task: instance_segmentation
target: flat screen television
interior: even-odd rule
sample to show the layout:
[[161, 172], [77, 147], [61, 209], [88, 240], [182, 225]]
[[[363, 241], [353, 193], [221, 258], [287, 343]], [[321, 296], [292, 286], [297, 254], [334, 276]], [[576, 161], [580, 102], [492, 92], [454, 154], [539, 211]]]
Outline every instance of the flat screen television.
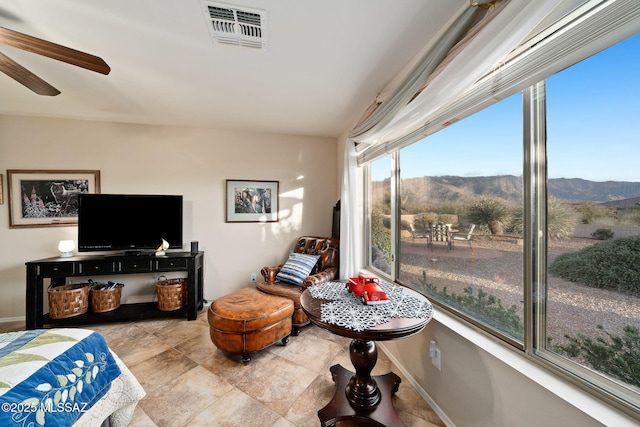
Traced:
[[79, 195], [78, 222], [78, 248], [79, 252], [98, 251], [124, 251], [128, 253], [141, 253], [156, 250], [162, 243], [162, 238], [170, 244], [170, 249], [182, 248], [183, 242], [183, 197], [179, 195], [146, 195], [124, 194], [83, 194]]

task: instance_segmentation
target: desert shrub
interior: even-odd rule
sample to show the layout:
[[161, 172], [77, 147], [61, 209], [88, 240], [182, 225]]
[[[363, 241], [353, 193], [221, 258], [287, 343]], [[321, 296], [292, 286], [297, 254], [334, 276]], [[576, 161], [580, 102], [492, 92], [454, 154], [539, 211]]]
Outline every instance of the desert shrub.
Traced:
[[446, 224], [453, 224], [457, 225], [459, 221], [458, 215], [454, 214], [439, 214], [438, 217], [438, 221], [443, 223]]
[[439, 214], [460, 215], [465, 214], [468, 210], [470, 206], [468, 202], [458, 201], [445, 201], [436, 206], [433, 207], [434, 212]]
[[[557, 345], [553, 346], [554, 351], [572, 358], [581, 358], [597, 371], [607, 374], [614, 378], [621, 380], [631, 385], [640, 386], [640, 331], [635, 327], [628, 325], [624, 327], [624, 336], [621, 337], [606, 333], [610, 341], [600, 338], [593, 338], [580, 334], [576, 337], [565, 335], [570, 343], [566, 345]], [[598, 325], [599, 330], [604, 328]]]
[[524, 327], [522, 320], [518, 314], [516, 304], [508, 308], [503, 307], [500, 299], [479, 289], [475, 296], [471, 287], [464, 288], [463, 295], [448, 292], [446, 286], [440, 291], [435, 285], [428, 283], [425, 270], [418, 284], [413, 284], [414, 288], [436, 298], [457, 310], [469, 315], [493, 328], [499, 330], [516, 339], [522, 340]]
[[419, 229], [423, 229], [428, 228], [429, 222], [437, 220], [438, 216], [437, 214], [431, 213], [420, 213], [422, 214], [415, 215], [414, 218], [414, 227]]
[[502, 234], [502, 225], [509, 217], [509, 207], [505, 201], [496, 197], [482, 197], [474, 204], [469, 209], [468, 214], [470, 221], [474, 223], [478, 226], [484, 226], [488, 227], [492, 234]]
[[614, 232], [610, 229], [605, 229], [599, 228], [601, 229], [596, 229], [592, 234], [591, 232], [591, 236], [598, 240], [608, 240], [613, 238], [614, 236]]
[[[547, 205], [547, 233], [550, 238], [558, 240], [567, 238], [572, 234], [575, 228], [576, 220], [576, 216], [574, 210], [570, 207], [554, 198], [549, 198]], [[512, 215], [508, 230], [519, 234], [523, 234], [524, 228], [523, 208], [520, 206]]]
[[402, 202], [400, 206], [401, 213], [404, 214], [418, 214], [424, 210], [423, 206], [419, 204], [413, 203], [409, 201], [407, 202]]
[[550, 238], [558, 240], [569, 237], [573, 232], [575, 228], [576, 220], [575, 214], [572, 208], [554, 198], [549, 198], [547, 205], [547, 233]]
[[616, 218], [616, 214], [615, 209], [609, 208], [593, 202], [586, 203], [583, 203], [575, 207], [580, 219], [580, 223], [585, 224], [615, 222]]
[[606, 289], [621, 293], [640, 297], [640, 236], [631, 236], [598, 243], [576, 252], [571, 252], [559, 255], [550, 265], [549, 272], [556, 277], [591, 287]]
[[373, 209], [371, 215], [371, 243], [373, 247], [378, 249], [384, 253], [387, 257], [391, 257], [391, 242], [390, 229], [384, 225], [384, 216], [381, 211], [377, 209]]
[[633, 225], [640, 225], [640, 208], [632, 208], [628, 209], [622, 210], [618, 212], [619, 218], [618, 216], [619, 223]]

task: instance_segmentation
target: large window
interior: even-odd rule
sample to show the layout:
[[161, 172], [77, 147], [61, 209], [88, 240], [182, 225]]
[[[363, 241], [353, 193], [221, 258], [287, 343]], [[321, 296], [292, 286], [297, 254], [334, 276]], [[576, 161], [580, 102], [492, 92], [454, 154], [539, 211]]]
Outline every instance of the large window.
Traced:
[[[400, 182], [401, 232], [398, 280], [474, 321], [495, 329], [519, 342], [523, 342], [523, 245], [522, 222], [523, 202], [522, 105], [521, 96], [517, 94], [400, 151]], [[438, 225], [446, 226], [444, 234], [439, 233]]]
[[546, 86], [547, 124], [548, 212], [547, 271], [546, 310], [540, 320], [546, 321], [545, 336], [541, 337], [540, 347], [562, 356], [583, 368], [596, 371], [606, 378], [638, 392], [640, 388], [640, 123], [640, 84], [637, 77], [637, 54], [640, 50], [640, 34], [547, 79]]
[[437, 304], [543, 362], [560, 374], [578, 378], [585, 387], [640, 416], [640, 189], [640, 81], [637, 77], [640, 35], [635, 35], [459, 122], [370, 164], [370, 232], [373, 267], [386, 277], [425, 293]]

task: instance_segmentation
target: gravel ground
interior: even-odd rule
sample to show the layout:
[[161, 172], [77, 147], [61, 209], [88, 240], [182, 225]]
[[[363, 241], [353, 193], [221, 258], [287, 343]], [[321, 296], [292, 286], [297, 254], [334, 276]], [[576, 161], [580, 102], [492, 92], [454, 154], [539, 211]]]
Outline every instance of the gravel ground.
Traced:
[[[406, 283], [419, 283], [424, 269], [427, 273], [427, 281], [441, 289], [445, 286], [450, 293], [462, 294], [465, 287], [476, 287], [499, 298], [505, 308], [515, 305], [523, 318], [523, 247], [520, 240], [505, 238], [497, 240], [488, 236], [479, 235], [472, 242], [458, 241], [451, 252], [444, 243], [436, 243], [432, 249], [423, 241], [409, 239], [403, 242], [402, 253], [401, 280]], [[549, 276], [548, 280], [547, 317], [547, 332], [553, 343], [566, 343], [565, 334], [594, 336], [603, 335], [596, 327], [602, 325], [605, 331], [617, 335], [623, 335], [623, 326], [632, 325], [640, 328], [640, 298], [622, 295], [611, 291], [587, 287]], [[577, 250], [597, 242], [589, 238], [576, 238], [561, 242], [549, 243], [549, 263], [560, 253]]]

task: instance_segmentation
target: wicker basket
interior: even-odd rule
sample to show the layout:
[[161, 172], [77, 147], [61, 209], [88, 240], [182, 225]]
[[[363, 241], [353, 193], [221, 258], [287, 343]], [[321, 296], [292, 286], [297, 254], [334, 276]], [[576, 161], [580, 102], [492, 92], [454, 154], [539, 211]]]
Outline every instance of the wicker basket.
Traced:
[[172, 279], [160, 280], [156, 285], [156, 291], [159, 311], [171, 311], [179, 309], [185, 306], [187, 302], [187, 280], [184, 278], [179, 278], [177, 279]]
[[49, 315], [51, 319], [62, 319], [76, 316], [84, 314], [88, 311], [89, 305], [90, 283], [82, 283], [80, 284], [74, 284], [51, 287], [48, 289], [49, 309]]
[[102, 285], [97, 285], [91, 288], [90, 296], [91, 300], [91, 310], [96, 313], [100, 313], [112, 311], [120, 307], [121, 302], [122, 286], [118, 286], [110, 289], [101, 289]]

